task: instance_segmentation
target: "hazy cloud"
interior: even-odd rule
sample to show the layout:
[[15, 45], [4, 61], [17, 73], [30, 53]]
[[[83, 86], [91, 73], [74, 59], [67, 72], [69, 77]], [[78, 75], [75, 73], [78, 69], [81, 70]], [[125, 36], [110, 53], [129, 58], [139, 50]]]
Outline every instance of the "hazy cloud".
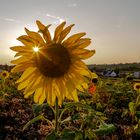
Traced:
[[69, 7], [77, 7], [77, 4], [76, 3], [72, 3], [67, 6]]
[[55, 19], [54, 24], [59, 24], [63, 22], [64, 21], [66, 20], [60, 17], [48, 14], [46, 14], [46, 16], [51, 18]]
[[19, 22], [21, 21], [11, 18], [4, 18], [0, 17], [0, 21], [1, 20], [9, 22]]

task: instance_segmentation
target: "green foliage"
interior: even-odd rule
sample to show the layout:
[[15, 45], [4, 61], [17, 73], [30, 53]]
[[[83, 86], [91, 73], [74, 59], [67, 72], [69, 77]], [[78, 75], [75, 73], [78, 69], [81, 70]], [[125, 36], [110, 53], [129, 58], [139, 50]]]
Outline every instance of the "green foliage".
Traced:
[[24, 124], [23, 131], [32, 124], [40, 120], [45, 120], [44, 116], [40, 115], [36, 117], [31, 120], [27, 123], [26, 124], [25, 126]]
[[51, 133], [46, 136], [45, 140], [57, 140], [59, 137], [55, 131], [52, 131]]
[[[103, 139], [101, 138], [107, 139], [107, 137], [117, 136], [118, 138], [125, 137], [124, 139], [133, 135], [140, 137], [140, 94], [133, 90], [133, 81], [128, 81], [122, 78], [100, 78], [97, 84], [97, 89], [93, 96], [86, 93], [79, 93], [79, 97], [80, 101], [78, 102], [70, 102], [66, 100], [63, 104], [61, 108], [59, 108], [58, 119], [58, 124], [59, 130], [57, 134], [54, 130], [55, 122], [55, 113], [56, 113], [54, 108], [45, 103], [41, 105], [36, 104], [26, 99], [23, 100], [28, 104], [22, 103], [23, 99], [23, 95], [22, 91], [17, 91], [17, 86], [14, 81], [19, 77], [17, 74], [15, 77], [11, 76], [6, 80], [4, 85], [0, 86], [0, 97], [5, 101], [0, 101], [2, 109], [0, 109], [0, 117], [4, 117], [1, 115], [5, 115], [7, 118], [7, 113], [11, 111], [8, 107], [8, 112], [6, 113], [6, 106], [9, 102], [10, 107], [11, 100], [14, 99], [12, 106], [15, 104], [16, 111], [17, 115], [14, 120], [19, 120], [18, 113], [23, 110], [18, 109], [19, 100], [13, 98], [17, 97], [21, 100], [21, 104], [27, 111], [30, 110], [30, 118], [25, 120], [20, 126], [20, 130], [24, 125], [23, 130], [18, 132], [27, 132], [29, 127], [32, 131], [33, 126], [35, 131], [43, 131], [42, 134], [46, 140], [55, 140], [59, 139], [63, 140], [67, 139], [74, 140]], [[0, 133], [1, 135], [1, 130], [5, 129], [5, 126], [2, 127], [0, 123]], [[49, 128], [48, 132], [44, 130], [45, 128]], [[0, 85], [3, 83], [0, 81]], [[6, 131], [10, 133], [10, 130]], [[4, 88], [1, 87], [4, 86]], [[29, 104], [29, 106], [26, 105]]]
[[94, 132], [98, 135], [105, 135], [112, 134], [116, 129], [116, 128], [113, 124], [109, 124], [103, 123], [105, 124], [101, 124], [98, 129], [97, 128]]

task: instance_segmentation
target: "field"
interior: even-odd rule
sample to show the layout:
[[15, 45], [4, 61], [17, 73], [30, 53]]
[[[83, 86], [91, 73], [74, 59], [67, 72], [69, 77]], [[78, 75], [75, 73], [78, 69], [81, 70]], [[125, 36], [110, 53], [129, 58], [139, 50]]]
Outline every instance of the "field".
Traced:
[[62, 107], [59, 107], [58, 117], [59, 116], [58, 123], [59, 121], [58, 132], [57, 134], [53, 131], [55, 122], [55, 108], [51, 107], [46, 103], [39, 105], [34, 103], [31, 97], [26, 100], [23, 96], [23, 91], [17, 91], [17, 85], [15, 82], [20, 76], [20, 74], [10, 74], [8, 78], [0, 80], [0, 140], [42, 140], [46, 138], [46, 140], [54, 140], [58, 139], [65, 140], [65, 139], [70, 140], [109, 140], [135, 140], [140, 139], [140, 96], [139, 90], [135, 89], [134, 91], [134, 84], [140, 80], [133, 79], [129, 80], [126, 78], [110, 78], [97, 77], [97, 83], [93, 83], [96, 87], [96, 91], [91, 94], [88, 91], [82, 92], [79, 91], [79, 102], [71, 102], [67, 100], [64, 101]]

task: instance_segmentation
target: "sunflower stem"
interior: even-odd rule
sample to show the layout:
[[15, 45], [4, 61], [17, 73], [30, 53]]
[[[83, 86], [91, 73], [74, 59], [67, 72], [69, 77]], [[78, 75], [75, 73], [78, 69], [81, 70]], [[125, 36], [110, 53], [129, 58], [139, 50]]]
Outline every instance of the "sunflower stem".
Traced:
[[58, 98], [56, 97], [55, 110], [55, 132], [58, 133], [58, 122], [59, 124], [58, 119], [59, 114], [58, 105]]

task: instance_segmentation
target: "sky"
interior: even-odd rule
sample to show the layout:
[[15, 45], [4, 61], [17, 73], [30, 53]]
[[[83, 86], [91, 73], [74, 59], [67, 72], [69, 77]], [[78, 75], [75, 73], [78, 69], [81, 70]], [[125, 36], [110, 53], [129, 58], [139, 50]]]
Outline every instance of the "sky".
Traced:
[[10, 64], [10, 61], [14, 59], [14, 52], [8, 48], [13, 47], [21, 43], [15, 39], [24, 34], [25, 34], [24, 28], [26, 27], [30, 30], [38, 31], [37, 30], [36, 20], [40, 20], [45, 25], [52, 24], [50, 30], [52, 35], [57, 25], [64, 21], [67, 21], [67, 26], [74, 23], [75, 25], [72, 29], [71, 34], [82, 32], [86, 32], [86, 37], [91, 38], [92, 42], [88, 49], [95, 49], [97, 53], [85, 62], [88, 64], [108, 64], [140, 62], [140, 0], [0, 0], [0, 64]]

